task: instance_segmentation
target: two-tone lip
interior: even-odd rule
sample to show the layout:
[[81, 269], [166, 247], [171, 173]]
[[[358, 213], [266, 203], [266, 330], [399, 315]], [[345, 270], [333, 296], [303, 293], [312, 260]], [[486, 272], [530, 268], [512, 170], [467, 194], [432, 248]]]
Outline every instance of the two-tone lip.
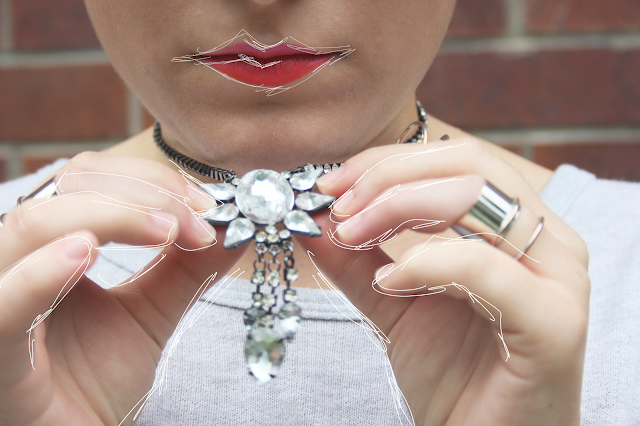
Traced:
[[[191, 61], [205, 65], [231, 80], [251, 86], [261, 88], [272, 95], [288, 89], [300, 83], [301, 81], [289, 87], [284, 86], [302, 79], [306, 80], [323, 68], [346, 56], [355, 50], [345, 46], [334, 48], [313, 48], [300, 43], [285, 43], [290, 37], [286, 38], [277, 44], [269, 46], [260, 43], [243, 30], [238, 36], [217, 48], [207, 51], [181, 57], [173, 58], [172, 62], [182, 62]], [[245, 39], [240, 43], [230, 44], [243, 35], [247, 35], [249, 39]]]

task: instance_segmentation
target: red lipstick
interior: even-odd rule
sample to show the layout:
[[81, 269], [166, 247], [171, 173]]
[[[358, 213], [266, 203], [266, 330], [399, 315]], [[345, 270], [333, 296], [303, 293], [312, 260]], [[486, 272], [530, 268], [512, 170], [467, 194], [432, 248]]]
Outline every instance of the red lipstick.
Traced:
[[254, 87], [259, 91], [266, 92], [268, 97], [290, 89], [307, 80], [324, 68], [331, 65], [355, 51], [349, 46], [344, 46], [313, 48], [298, 41], [292, 37], [287, 37], [275, 44], [269, 45], [261, 43], [250, 35], [246, 30], [241, 30], [234, 38], [213, 49], [203, 52], [198, 49], [197, 53], [173, 58], [171, 62], [193, 62], [198, 65], [204, 65], [230, 80]]
[[321, 53], [311, 48], [285, 44], [262, 50], [254, 48], [246, 43], [242, 43], [226, 47], [217, 51], [205, 54], [196, 55], [192, 58], [202, 63], [237, 81], [254, 86], [273, 87], [286, 85], [307, 75], [329, 63], [336, 54], [330, 53]]

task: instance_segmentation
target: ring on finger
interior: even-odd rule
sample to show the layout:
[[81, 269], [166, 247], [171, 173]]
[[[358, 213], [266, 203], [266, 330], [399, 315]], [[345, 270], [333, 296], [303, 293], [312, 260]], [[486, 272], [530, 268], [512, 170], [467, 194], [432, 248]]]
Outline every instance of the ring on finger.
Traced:
[[18, 198], [17, 202], [18, 206], [28, 199], [39, 199], [48, 198], [57, 195], [57, 185], [55, 181], [55, 175], [35, 189], [29, 194]]
[[[476, 201], [472, 207], [452, 228], [466, 239], [482, 240], [496, 246], [512, 228], [521, 215], [521, 207], [517, 198], [510, 198], [494, 185], [487, 181], [481, 190]], [[522, 249], [514, 256], [518, 261], [533, 245], [541, 232], [544, 225], [544, 218], [540, 218], [537, 226]]]
[[[17, 205], [21, 204], [25, 201], [29, 199], [42, 199], [57, 195], [57, 185], [55, 182], [55, 175], [35, 189], [28, 195], [19, 197], [17, 201]], [[0, 214], [0, 229], [4, 226], [3, 221], [6, 213]]]

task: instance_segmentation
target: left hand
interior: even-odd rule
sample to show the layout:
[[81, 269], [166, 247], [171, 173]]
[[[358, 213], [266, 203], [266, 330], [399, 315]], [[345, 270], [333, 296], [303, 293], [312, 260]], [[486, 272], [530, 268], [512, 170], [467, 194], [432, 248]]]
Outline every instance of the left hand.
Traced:
[[[345, 225], [335, 237], [346, 249], [339, 247], [326, 236], [337, 228], [327, 213], [313, 216], [326, 234], [321, 238], [296, 238], [303, 248], [312, 252], [315, 265], [389, 338], [388, 355], [398, 383], [418, 425], [579, 425], [580, 397], [587, 324], [590, 283], [587, 273], [588, 255], [583, 240], [542, 202], [534, 190], [511, 165], [487, 151], [477, 139], [466, 138], [418, 145], [383, 146], [364, 151], [319, 182], [320, 191], [339, 197], [351, 188], [354, 197], [340, 209], [341, 200], [334, 205], [334, 212], [353, 217], [360, 211], [357, 226]], [[480, 242], [445, 244], [443, 237], [428, 240], [429, 234], [447, 230], [470, 209], [486, 179], [511, 197], [520, 198], [521, 215], [504, 238], [521, 250], [543, 215], [546, 224], [530, 251], [517, 262], [512, 255], [518, 253], [504, 241], [496, 246]], [[425, 233], [417, 246], [408, 246], [405, 237], [389, 233], [383, 240], [393, 237], [401, 241], [394, 259], [374, 243], [387, 231], [407, 229], [415, 224], [415, 219], [444, 221], [418, 231]], [[394, 261], [396, 266], [383, 268], [379, 284], [372, 285], [378, 269]], [[367, 241], [368, 250], [354, 249]], [[442, 182], [412, 190], [418, 185]], [[469, 293], [451, 283], [466, 287]], [[475, 304], [469, 294], [477, 295]]]

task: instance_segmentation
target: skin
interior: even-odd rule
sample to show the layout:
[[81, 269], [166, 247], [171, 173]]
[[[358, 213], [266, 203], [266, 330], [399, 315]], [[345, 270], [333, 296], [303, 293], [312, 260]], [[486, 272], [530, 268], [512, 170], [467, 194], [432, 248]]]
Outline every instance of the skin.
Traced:
[[[164, 138], [172, 147], [199, 160], [243, 173], [256, 168], [289, 169], [304, 163], [347, 162], [338, 172], [327, 175], [317, 184], [320, 191], [339, 197], [352, 190], [353, 203], [341, 202], [313, 218], [342, 243], [357, 247], [406, 221], [424, 216], [445, 221], [434, 227], [405, 231], [385, 244], [366, 250], [339, 249], [329, 238], [296, 238], [296, 268], [307, 278], [319, 268], [389, 339], [389, 360], [418, 425], [578, 425], [589, 294], [588, 253], [582, 239], [538, 198], [553, 172], [430, 117], [430, 136], [451, 135], [452, 141], [398, 146], [393, 144], [407, 125], [416, 120], [414, 92], [438, 50], [455, 4], [450, 0], [389, 2], [361, 0], [312, 2], [275, 0], [245, 1], [85, 1], [101, 42], [121, 76], [162, 125]], [[254, 254], [245, 247], [228, 252], [213, 240], [225, 233], [195, 219], [194, 213], [213, 207], [214, 202], [187, 183], [154, 145], [149, 129], [103, 153], [85, 153], [73, 158], [58, 175], [63, 195], [49, 201], [31, 200], [7, 214], [0, 230], [0, 284], [0, 425], [118, 425], [151, 387], [161, 353], [193, 295], [214, 271], [218, 278], [237, 268], [251, 272]], [[266, 45], [290, 35], [313, 47], [351, 45], [357, 51], [293, 89], [272, 97], [225, 79], [207, 68], [169, 62], [171, 58], [209, 49], [233, 37], [242, 27]], [[522, 213], [506, 237], [516, 247], [523, 248], [542, 215], [546, 224], [527, 256], [518, 262], [507, 243], [443, 245], [432, 237], [458, 237], [449, 227], [469, 210], [486, 179], [521, 202]], [[80, 274], [95, 258], [95, 248], [108, 242], [161, 246], [163, 260], [136, 281], [105, 291]], [[429, 297], [396, 298], [453, 282], [459, 283], [500, 310], [502, 324], [490, 320], [488, 313], [465, 292], [453, 288]], [[34, 370], [28, 357], [29, 336], [24, 331], [51, 305], [67, 282], [76, 285], [33, 332]], [[381, 194], [422, 184], [420, 192], [399, 191], [395, 203], [383, 203], [362, 214], [357, 227], [351, 218], [372, 205]], [[509, 362], [498, 333], [502, 334], [510, 352]], [[457, 178], [445, 186], [423, 184]], [[17, 269], [9, 268], [25, 259], [35, 260]], [[313, 252], [315, 265], [306, 257], [306, 250]], [[431, 147], [444, 149], [423, 156]], [[399, 162], [407, 154], [420, 154]]]

